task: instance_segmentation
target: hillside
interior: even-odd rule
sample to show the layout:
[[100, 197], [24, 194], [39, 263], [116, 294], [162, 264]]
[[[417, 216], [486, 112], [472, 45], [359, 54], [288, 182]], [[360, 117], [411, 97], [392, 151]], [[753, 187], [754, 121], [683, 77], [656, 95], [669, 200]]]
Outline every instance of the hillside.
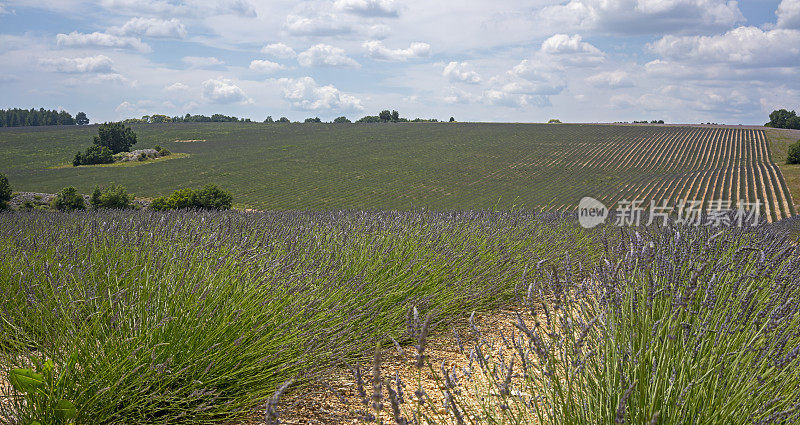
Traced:
[[48, 127], [0, 129], [0, 167], [17, 191], [54, 192], [67, 184], [87, 193], [95, 184], [120, 183], [140, 197], [156, 197], [181, 187], [198, 187], [211, 181], [231, 191], [238, 207], [264, 209], [408, 209], [414, 207], [445, 209], [512, 208], [574, 209], [583, 196], [593, 196], [611, 207], [622, 199], [667, 200], [674, 205], [679, 199], [702, 200], [706, 206], [714, 199], [746, 200], [768, 199], [767, 212], [775, 220], [794, 214], [793, 201], [780, 168], [773, 162], [767, 137], [778, 132], [752, 128], [663, 126], [506, 124], [473, 123], [323, 124], [184, 123], [133, 126], [140, 139], [135, 148], [147, 148], [158, 144], [184, 156], [162, 162], [147, 162], [131, 167], [70, 167], [73, 154], [89, 145], [97, 127], [61, 128]]

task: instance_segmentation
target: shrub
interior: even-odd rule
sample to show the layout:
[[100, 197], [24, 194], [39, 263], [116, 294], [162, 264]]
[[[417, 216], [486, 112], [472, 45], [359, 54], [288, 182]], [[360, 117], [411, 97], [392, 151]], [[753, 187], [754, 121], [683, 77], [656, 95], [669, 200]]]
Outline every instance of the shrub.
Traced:
[[144, 161], [148, 158], [146, 153], [142, 152], [143, 153], [140, 153], [137, 159], [139, 160], [137, 161]]
[[12, 189], [9, 183], [7, 178], [4, 174], [0, 173], [0, 208], [6, 208], [7, 202], [11, 199], [12, 195]]
[[93, 208], [114, 208], [121, 209], [130, 208], [133, 196], [129, 195], [126, 188], [121, 185], [112, 185], [105, 188], [95, 187], [91, 196], [90, 202]]
[[548, 122], [548, 123], [553, 124], [559, 124], [562, 122], [558, 119], [550, 119]]
[[107, 147], [103, 146], [94, 145], [86, 149], [85, 153], [78, 152], [73, 160], [73, 166], [97, 164], [114, 163], [114, 155]]
[[787, 160], [787, 164], [800, 164], [800, 140], [790, 146], [788, 151]]
[[341, 116], [336, 118], [332, 121], [335, 123], [350, 123], [351, 121], [347, 118], [345, 116]]
[[162, 149], [163, 148], [159, 145], [155, 145], [154, 148], [157, 151], [161, 151]]
[[61, 190], [54, 198], [51, 205], [54, 209], [67, 211], [72, 210], [85, 209], [85, 204], [82, 195], [78, 194], [76, 188], [72, 186], [70, 186]]
[[160, 148], [162, 149], [158, 149], [158, 155], [163, 157], [171, 155], [171, 151], [170, 151], [166, 148]]
[[211, 209], [230, 209], [232, 205], [232, 196], [215, 185], [211, 184], [201, 189], [197, 190], [189, 188], [180, 189], [175, 191], [168, 197], [161, 197], [154, 199], [150, 206], [151, 209], [156, 210], [186, 209], [190, 208]]

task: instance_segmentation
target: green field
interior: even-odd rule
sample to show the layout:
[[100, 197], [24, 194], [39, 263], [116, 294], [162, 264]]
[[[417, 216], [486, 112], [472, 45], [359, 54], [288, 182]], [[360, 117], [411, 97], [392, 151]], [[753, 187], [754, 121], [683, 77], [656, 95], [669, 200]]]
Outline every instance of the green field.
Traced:
[[[759, 129], [715, 127], [512, 124], [467, 123], [327, 124], [182, 123], [133, 126], [140, 139], [135, 148], [148, 148], [158, 144], [186, 157], [126, 167], [68, 167], [74, 153], [90, 145], [96, 127], [2, 129], [0, 133], [0, 172], [5, 172], [16, 191], [54, 192], [70, 184], [87, 193], [96, 184], [120, 183], [140, 197], [155, 197], [183, 187], [198, 187], [212, 182], [232, 192], [236, 207], [261, 209], [406, 209], [421, 207], [436, 209], [525, 208], [574, 209], [583, 196], [592, 196], [612, 207], [621, 199], [668, 200], [674, 203], [681, 199], [702, 200], [706, 206], [712, 199], [767, 200], [767, 214], [775, 220], [795, 214], [793, 200], [779, 168], [773, 162], [766, 133]], [[175, 140], [205, 140], [179, 144]]]

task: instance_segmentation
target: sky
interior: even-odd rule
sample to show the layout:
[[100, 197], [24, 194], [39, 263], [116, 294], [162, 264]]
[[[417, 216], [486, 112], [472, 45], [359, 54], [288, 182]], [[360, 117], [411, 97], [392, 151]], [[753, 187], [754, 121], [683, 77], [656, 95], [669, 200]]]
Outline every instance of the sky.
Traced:
[[350, 0], [266, 1], [244, 0], [58, 0], [0, 0], [0, 108], [23, 107], [85, 111], [93, 123], [156, 114], [176, 115], [221, 113], [262, 121], [268, 116], [300, 120], [309, 117], [353, 119], [395, 108], [402, 116], [470, 121], [541, 122], [554, 118], [567, 122], [607, 122], [662, 119], [671, 123], [764, 124], [774, 108], [800, 109], [800, 0], [494, 0], [490, 1]]

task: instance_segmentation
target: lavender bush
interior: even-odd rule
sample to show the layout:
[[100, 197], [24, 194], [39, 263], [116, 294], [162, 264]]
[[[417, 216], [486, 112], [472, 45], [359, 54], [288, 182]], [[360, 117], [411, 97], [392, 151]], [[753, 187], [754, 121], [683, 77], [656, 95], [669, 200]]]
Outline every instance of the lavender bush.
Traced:
[[[286, 212], [254, 213], [195, 211], [162, 212], [103, 210], [57, 214], [34, 212], [0, 214], [0, 377], [15, 369], [51, 360], [60, 379], [52, 386], [53, 400], [71, 400], [77, 409], [76, 423], [219, 423], [251, 415], [251, 408], [266, 409], [267, 422], [277, 422], [277, 401], [293, 378], [301, 386], [307, 373], [317, 373], [338, 358], [353, 358], [372, 349], [375, 340], [400, 333], [407, 310], [415, 304], [426, 311], [435, 308], [445, 318], [499, 305], [526, 291], [521, 278], [525, 270], [568, 255], [587, 264], [598, 260], [602, 247], [596, 238], [565, 217], [521, 212]], [[25, 423], [48, 414], [16, 395], [0, 404], [0, 422]]]
[[[605, 256], [588, 276], [578, 276], [542, 266], [531, 272], [531, 282], [520, 301], [530, 312], [519, 316], [513, 333], [498, 340], [486, 339], [476, 327], [473, 332], [477, 339], [471, 348], [459, 347], [471, 366], [462, 370], [439, 368], [429, 362], [423, 366], [436, 374], [444, 405], [412, 403], [392, 408], [396, 424], [416, 423], [671, 424], [787, 424], [800, 422], [800, 261], [796, 242], [779, 237], [771, 225], [754, 230], [716, 230], [692, 227], [640, 229], [615, 235], [605, 243]], [[447, 409], [447, 416], [439, 415], [441, 407]]]

